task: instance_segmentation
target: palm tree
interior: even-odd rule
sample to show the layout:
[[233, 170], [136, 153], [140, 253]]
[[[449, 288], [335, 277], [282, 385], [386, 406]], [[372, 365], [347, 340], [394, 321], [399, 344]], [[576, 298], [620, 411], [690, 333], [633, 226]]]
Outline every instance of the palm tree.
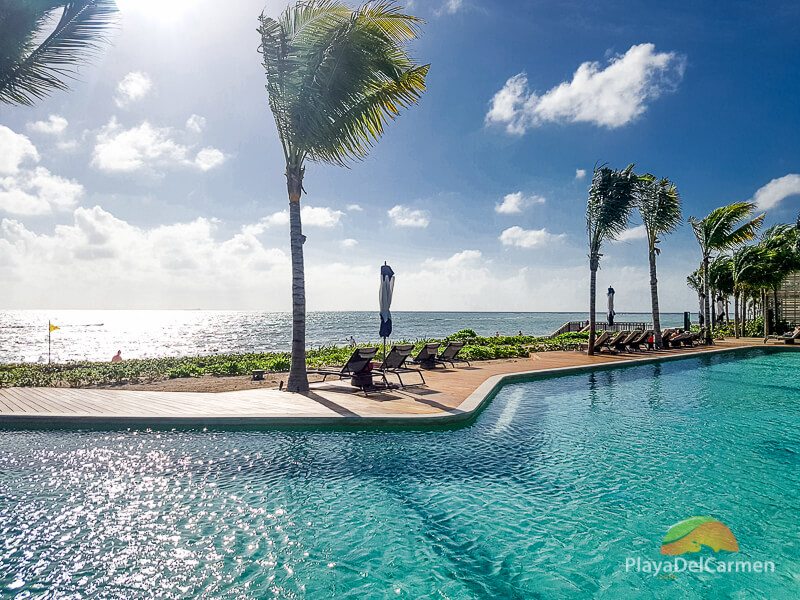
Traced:
[[420, 19], [404, 14], [392, 1], [376, 1], [353, 10], [337, 0], [304, 0], [286, 8], [278, 19], [260, 15], [261, 52], [266, 73], [270, 108], [275, 120], [285, 159], [290, 221], [290, 241], [292, 268], [292, 358], [287, 390], [298, 392], [308, 391], [305, 355], [305, 281], [300, 203], [306, 160], [345, 166], [354, 160], [362, 159], [383, 133], [386, 124], [398, 116], [401, 109], [416, 103], [424, 91], [429, 65], [417, 66], [406, 53], [405, 44], [417, 37]]
[[590, 332], [588, 352], [591, 356], [594, 352], [596, 317], [596, 275], [602, 255], [600, 251], [604, 241], [613, 239], [627, 228], [629, 216], [633, 205], [637, 177], [633, 172], [634, 165], [632, 164], [622, 170], [615, 170], [605, 166], [595, 167], [587, 201], [586, 219], [589, 247], [590, 275]]
[[724, 295], [727, 306], [728, 297], [734, 294], [734, 285], [731, 258], [726, 255], [721, 255], [711, 262], [709, 268], [709, 286], [719, 294]]
[[[0, 102], [15, 105], [32, 105], [56, 90], [68, 89], [67, 81], [76, 77], [76, 69], [106, 41], [107, 35], [116, 21], [117, 9], [115, 0], [29, 0], [14, 2], [0, 2]], [[52, 26], [52, 19], [61, 11], [53, 30], [45, 38], [45, 34]]]
[[650, 275], [651, 306], [654, 331], [654, 342], [656, 348], [662, 348], [657, 280], [656, 258], [660, 251], [659, 245], [661, 237], [676, 230], [682, 220], [680, 199], [676, 186], [666, 178], [658, 180], [653, 176], [648, 174], [640, 178], [636, 203], [647, 235]]
[[709, 288], [709, 264], [714, 252], [733, 249], [753, 239], [764, 218], [764, 213], [751, 219], [753, 213], [755, 209], [755, 204], [750, 202], [738, 202], [715, 209], [703, 219], [690, 218], [689, 220], [701, 250], [702, 260], [702, 271], [704, 299], [704, 318], [706, 326], [706, 343], [712, 344], [712, 325], [710, 321]]
[[743, 246], [734, 251], [730, 261], [731, 272], [734, 286], [734, 327], [735, 337], [739, 338], [741, 329], [741, 335], [745, 335], [745, 328], [746, 314], [744, 310], [741, 320], [738, 313], [740, 297], [744, 300], [743, 308], [746, 307], [746, 298], [763, 287], [765, 283], [765, 267], [770, 261], [768, 251], [758, 244], [749, 246]]
[[785, 224], [777, 224], [766, 230], [762, 235], [759, 244], [765, 251], [765, 255], [770, 260], [762, 266], [767, 285], [762, 291], [762, 303], [764, 310], [764, 337], [769, 336], [769, 321], [766, 309], [766, 298], [768, 290], [773, 292], [774, 320], [776, 327], [779, 321], [777, 302], [777, 291], [791, 273], [800, 269], [800, 252], [797, 247], [800, 236], [795, 225]]

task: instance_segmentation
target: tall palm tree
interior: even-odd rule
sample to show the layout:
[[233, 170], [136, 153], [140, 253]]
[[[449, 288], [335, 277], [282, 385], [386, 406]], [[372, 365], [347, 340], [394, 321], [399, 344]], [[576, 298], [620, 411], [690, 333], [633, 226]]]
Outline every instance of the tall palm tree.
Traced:
[[654, 341], [656, 348], [662, 348], [657, 280], [656, 258], [660, 251], [659, 244], [663, 236], [676, 230], [682, 221], [680, 196], [675, 185], [667, 179], [663, 178], [659, 180], [649, 174], [641, 177], [637, 187], [636, 202], [647, 236], [650, 274], [651, 307], [654, 331]]
[[306, 160], [345, 166], [354, 160], [362, 159], [383, 133], [385, 124], [397, 117], [401, 109], [416, 103], [424, 91], [429, 65], [416, 65], [408, 55], [404, 45], [417, 37], [420, 19], [405, 14], [391, 1], [375, 1], [352, 10], [337, 0], [303, 0], [288, 8], [276, 20], [261, 14], [259, 30], [270, 108], [275, 120], [285, 159], [290, 221], [290, 241], [292, 268], [292, 358], [287, 390], [298, 392], [308, 391], [305, 355], [305, 283], [300, 199], [302, 194]]
[[0, 103], [16, 105], [32, 105], [56, 90], [67, 90], [69, 79], [76, 79], [76, 69], [101, 47], [116, 21], [117, 9], [115, 0], [0, 0]]
[[715, 209], [701, 220], [691, 216], [689, 220], [701, 250], [704, 299], [704, 318], [706, 326], [706, 343], [713, 344], [712, 333], [713, 325], [710, 320], [709, 287], [709, 265], [714, 252], [733, 249], [753, 239], [762, 223], [764, 218], [764, 214], [751, 218], [755, 210], [755, 204], [750, 202], [738, 202]]
[[590, 332], [588, 353], [593, 355], [594, 349], [596, 318], [596, 275], [602, 255], [600, 251], [604, 241], [613, 239], [627, 228], [629, 216], [634, 202], [634, 193], [638, 179], [633, 171], [634, 165], [632, 164], [622, 170], [615, 170], [605, 166], [595, 167], [588, 195], [586, 219], [589, 247], [590, 277]]

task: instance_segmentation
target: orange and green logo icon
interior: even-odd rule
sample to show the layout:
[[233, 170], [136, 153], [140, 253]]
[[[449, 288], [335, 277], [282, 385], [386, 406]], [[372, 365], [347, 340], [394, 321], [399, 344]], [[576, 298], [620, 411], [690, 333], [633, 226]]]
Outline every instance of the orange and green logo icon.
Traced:
[[739, 549], [738, 543], [734, 535], [726, 525], [712, 517], [704, 516], [693, 516], [670, 527], [662, 541], [661, 554], [674, 556], [692, 552], [699, 552], [704, 545], [716, 552], [723, 550], [736, 553]]

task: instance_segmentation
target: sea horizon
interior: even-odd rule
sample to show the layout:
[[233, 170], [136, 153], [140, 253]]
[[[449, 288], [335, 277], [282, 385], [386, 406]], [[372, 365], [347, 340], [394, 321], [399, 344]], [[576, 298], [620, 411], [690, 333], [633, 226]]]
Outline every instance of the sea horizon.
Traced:
[[[120, 349], [124, 358], [147, 358], [259, 352], [289, 352], [291, 336], [291, 313], [280, 311], [201, 309], [18, 309], [0, 311], [0, 363], [43, 363], [49, 359], [55, 362], [84, 361], [107, 361]], [[388, 341], [414, 340], [444, 337], [462, 329], [472, 329], [482, 336], [523, 334], [537, 336], [548, 336], [566, 322], [588, 320], [588, 312], [506, 311], [398, 311], [392, 311], [394, 330]], [[346, 345], [354, 339], [358, 343], [380, 342], [378, 309], [371, 311], [309, 311], [307, 317], [307, 347]], [[648, 322], [652, 320], [649, 312], [617, 312], [616, 322]], [[661, 312], [662, 327], [683, 325], [683, 313]], [[606, 322], [606, 313], [597, 311], [598, 322]], [[48, 336], [49, 323], [59, 327]]]

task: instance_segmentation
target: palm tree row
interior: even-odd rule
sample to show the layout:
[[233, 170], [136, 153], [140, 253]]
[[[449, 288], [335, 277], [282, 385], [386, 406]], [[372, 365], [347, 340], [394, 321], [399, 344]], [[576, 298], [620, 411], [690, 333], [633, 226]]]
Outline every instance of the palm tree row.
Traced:
[[656, 347], [662, 347], [658, 294], [656, 261], [660, 251], [661, 238], [677, 229], [681, 222], [681, 202], [676, 186], [666, 178], [659, 179], [651, 174], [635, 175], [632, 164], [621, 170], [614, 170], [604, 165], [595, 168], [588, 195], [586, 219], [589, 247], [590, 281], [590, 293], [589, 354], [593, 354], [596, 335], [596, 276], [600, 263], [603, 242], [613, 240], [627, 229], [631, 212], [638, 210], [647, 236], [651, 299], [651, 305]]
[[[708, 312], [709, 297], [724, 298], [733, 297], [733, 332], [736, 337], [745, 334], [748, 304], [753, 307], [753, 315], [759, 307], [763, 317], [763, 335], [768, 336], [770, 326], [767, 309], [769, 294], [773, 296], [773, 306], [777, 309], [777, 291], [790, 274], [800, 269], [800, 253], [798, 227], [793, 224], [777, 224], [764, 231], [755, 244], [746, 243], [755, 240], [765, 215], [753, 216], [755, 206], [749, 203], [738, 203], [713, 210], [705, 219], [691, 221], [703, 253], [703, 265], [686, 280], [695, 290], [698, 283], [705, 294], [705, 318], [710, 330], [714, 323]], [[776, 312], [773, 316], [775, 324], [779, 324], [779, 316]]]

